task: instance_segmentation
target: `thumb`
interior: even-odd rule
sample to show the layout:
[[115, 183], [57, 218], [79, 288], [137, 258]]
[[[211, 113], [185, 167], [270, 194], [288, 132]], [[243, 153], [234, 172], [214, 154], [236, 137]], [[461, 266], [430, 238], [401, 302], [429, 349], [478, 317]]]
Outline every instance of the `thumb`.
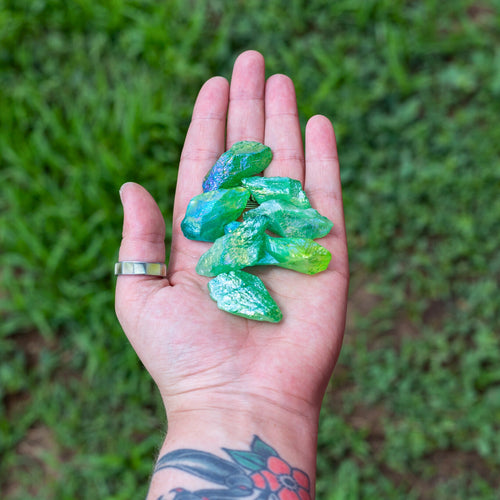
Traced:
[[[151, 195], [141, 186], [132, 182], [128, 182], [120, 188], [120, 195], [123, 206], [123, 234], [119, 256], [119, 261], [165, 262], [165, 224], [159, 208]], [[163, 287], [169, 284], [167, 279], [155, 276], [137, 275], [118, 276], [116, 284], [115, 307], [116, 314], [132, 345], [136, 348], [136, 340], [134, 336], [138, 332], [133, 327], [154, 287]]]
[[130, 182], [123, 185], [120, 192], [124, 213], [123, 236], [119, 253], [119, 261], [131, 260], [150, 262], [165, 262], [165, 224], [160, 209], [150, 194], [140, 185]]
[[[160, 209], [150, 194], [140, 185], [133, 183], [125, 183], [120, 190], [120, 194], [124, 211], [123, 234], [119, 254], [119, 261], [136, 261], [161, 263], [165, 262], [165, 224]], [[162, 287], [170, 283], [166, 280], [155, 276], [141, 275], [122, 275], [117, 278], [117, 304], [132, 298], [136, 294], [142, 295], [143, 285], [148, 287], [153, 283]]]
[[[123, 235], [119, 253], [119, 261], [165, 262], [165, 224], [158, 206], [150, 194], [140, 185], [133, 183], [125, 183], [120, 190], [120, 194], [124, 211]], [[151, 285], [158, 286], [168, 285], [168, 281], [164, 278], [155, 277], [144, 275], [120, 275], [117, 280], [116, 286], [115, 307], [116, 313], [126, 333], [127, 327], [137, 311], [140, 305], [148, 295], [147, 290], [151, 290]]]

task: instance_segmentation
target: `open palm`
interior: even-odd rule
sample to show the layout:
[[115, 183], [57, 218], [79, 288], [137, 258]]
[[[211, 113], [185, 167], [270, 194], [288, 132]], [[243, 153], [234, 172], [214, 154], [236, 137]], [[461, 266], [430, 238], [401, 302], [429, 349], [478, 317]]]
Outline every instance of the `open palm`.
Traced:
[[[116, 310], [125, 332], [140, 358], [155, 380], [167, 406], [167, 414], [179, 411], [199, 411], [209, 407], [228, 408], [254, 399], [296, 413], [317, 411], [339, 352], [344, 328], [348, 274], [347, 253], [339, 173], [334, 133], [331, 124], [325, 117], [315, 116], [307, 124], [305, 138], [306, 152], [304, 156], [293, 83], [284, 75], [275, 75], [265, 80], [264, 60], [258, 52], [249, 51], [242, 54], [235, 63], [230, 87], [224, 78], [216, 77], [206, 82], [198, 96], [180, 162], [173, 217], [172, 245], [167, 279], [142, 276], [120, 276], [117, 281]], [[319, 242], [331, 251], [333, 257], [328, 270], [312, 276], [280, 268], [260, 267], [249, 270], [259, 275], [283, 312], [283, 320], [277, 324], [248, 320], [220, 311], [208, 295], [207, 284], [209, 279], [196, 274], [195, 267], [201, 254], [212, 244], [187, 240], [179, 229], [189, 200], [201, 191], [202, 180], [217, 158], [234, 143], [241, 140], [254, 140], [268, 145], [273, 153], [273, 161], [263, 174], [267, 176], [288, 176], [301, 181], [313, 207], [334, 222], [333, 231]], [[157, 205], [148, 193], [137, 184], [128, 183], [121, 189], [125, 218], [120, 260], [165, 261], [164, 222]]]

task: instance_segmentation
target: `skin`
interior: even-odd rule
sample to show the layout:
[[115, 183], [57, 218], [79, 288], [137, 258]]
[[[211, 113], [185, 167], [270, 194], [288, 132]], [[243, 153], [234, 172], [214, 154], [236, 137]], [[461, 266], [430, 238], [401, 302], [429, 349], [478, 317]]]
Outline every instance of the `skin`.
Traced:
[[[140, 276], [121, 276], [117, 279], [116, 310], [120, 323], [137, 354], [157, 384], [166, 408], [168, 430], [160, 455], [179, 448], [201, 449], [222, 455], [221, 447], [246, 447], [256, 433], [278, 450], [281, 456], [303, 470], [314, 480], [318, 418], [323, 396], [339, 354], [344, 331], [349, 271], [338, 159], [333, 128], [327, 117], [316, 115], [308, 121], [305, 133], [305, 157], [293, 83], [287, 76], [276, 74], [266, 80], [264, 58], [257, 51], [246, 51], [235, 60], [230, 86], [223, 77], [210, 78], [202, 87], [197, 98], [180, 160], [173, 215], [172, 243], [167, 278]], [[282, 269], [260, 268], [256, 271], [283, 312], [283, 319], [279, 325], [253, 321], [221, 312], [207, 294], [207, 278], [195, 274], [196, 263], [211, 244], [187, 240], [179, 229], [189, 200], [201, 191], [201, 182], [217, 158], [235, 142], [241, 140], [255, 140], [270, 146], [275, 156], [264, 174], [268, 176], [288, 176], [301, 181], [313, 207], [334, 222], [333, 231], [318, 242], [330, 250], [333, 257], [327, 270], [313, 277]], [[165, 261], [165, 228], [163, 218], [156, 203], [146, 190], [137, 184], [127, 183], [120, 189], [125, 218], [122, 238], [119, 260]], [[175, 487], [191, 488], [196, 482], [181, 472], [161, 471], [153, 476], [148, 498], [157, 498]]]

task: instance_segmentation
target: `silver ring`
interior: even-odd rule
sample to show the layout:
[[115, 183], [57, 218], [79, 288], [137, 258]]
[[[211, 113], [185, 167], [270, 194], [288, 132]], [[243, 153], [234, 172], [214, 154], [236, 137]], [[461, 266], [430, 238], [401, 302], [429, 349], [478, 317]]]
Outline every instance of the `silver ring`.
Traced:
[[114, 271], [116, 276], [121, 275], [140, 275], [157, 276], [166, 277], [167, 272], [167, 268], [166, 264], [162, 263], [157, 263], [134, 261], [122, 261], [115, 263]]

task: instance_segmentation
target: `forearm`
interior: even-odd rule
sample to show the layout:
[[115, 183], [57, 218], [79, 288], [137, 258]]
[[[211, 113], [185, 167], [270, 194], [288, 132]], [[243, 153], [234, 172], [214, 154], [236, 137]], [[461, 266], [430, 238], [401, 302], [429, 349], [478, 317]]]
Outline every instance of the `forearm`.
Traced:
[[316, 460], [317, 416], [264, 410], [251, 412], [236, 409], [218, 412], [211, 410], [181, 413], [169, 417], [169, 429], [157, 461], [147, 500], [169, 499], [186, 500], [221, 498], [276, 498], [282, 500], [296, 500], [314, 498], [314, 485]]

